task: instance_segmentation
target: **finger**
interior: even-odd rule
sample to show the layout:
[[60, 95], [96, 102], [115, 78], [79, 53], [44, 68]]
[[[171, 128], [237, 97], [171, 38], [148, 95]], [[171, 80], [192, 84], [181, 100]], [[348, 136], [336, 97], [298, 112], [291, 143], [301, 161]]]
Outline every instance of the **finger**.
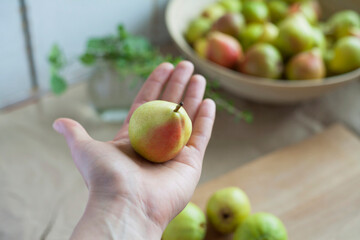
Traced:
[[173, 72], [163, 93], [162, 98], [164, 100], [177, 103], [181, 101], [183, 94], [187, 84], [189, 81], [194, 69], [194, 67], [192, 63], [188, 61], [181, 61], [177, 66]]
[[66, 140], [68, 145], [72, 152], [76, 149], [79, 144], [92, 140], [91, 138], [83, 127], [77, 122], [71, 119], [65, 118], [59, 118], [61, 119], [58, 119], [53, 123], [53, 127], [56, 131], [64, 136]]
[[215, 116], [215, 104], [213, 100], [209, 99], [205, 99], [201, 104], [198, 112], [195, 119], [193, 130], [191, 137], [188, 143], [188, 146], [191, 146], [198, 150], [202, 156], [204, 155], [206, 148], [210, 138], [214, 122]]
[[158, 99], [164, 86], [168, 80], [170, 76], [173, 71], [174, 67], [171, 63], [162, 63], [153, 71], [147, 80], [143, 85], [136, 97], [130, 109], [127, 117], [122, 127], [115, 137], [115, 140], [119, 139], [125, 136], [127, 133], [128, 124], [132, 114], [139, 106], [146, 102]]
[[184, 101], [184, 107], [188, 114], [191, 120], [194, 121], [195, 116], [198, 109], [202, 101], [205, 90], [206, 85], [206, 81], [204, 77], [201, 75], [195, 75], [191, 77], [188, 87], [185, 94]]
[[84, 151], [84, 147], [89, 145], [85, 145], [93, 140], [88, 134], [81, 124], [71, 119], [65, 118], [60, 118], [53, 123], [53, 127], [56, 131], [64, 136], [69, 147], [71, 152], [72, 157], [88, 188], [89, 186], [89, 175], [88, 177], [90, 167], [89, 162], [84, 159], [83, 155]]

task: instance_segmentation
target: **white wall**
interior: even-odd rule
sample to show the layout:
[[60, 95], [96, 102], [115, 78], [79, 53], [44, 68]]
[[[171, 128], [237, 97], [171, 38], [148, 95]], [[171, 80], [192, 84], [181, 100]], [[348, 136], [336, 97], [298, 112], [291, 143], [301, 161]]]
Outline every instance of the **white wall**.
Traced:
[[[130, 32], [143, 34], [160, 43], [168, 40], [163, 18], [163, 11], [167, 0], [102, 0], [27, 0], [28, 16], [31, 33], [36, 69], [41, 91], [46, 91], [49, 87], [49, 72], [46, 58], [52, 45], [58, 42], [68, 59], [73, 60], [85, 49], [86, 39], [92, 36], [100, 36], [115, 33], [117, 24], [123, 23]], [[20, 16], [18, 10], [18, 1], [14, 0], [0, 1], [0, 51], [2, 58], [0, 62], [0, 107], [20, 100], [29, 96], [30, 82], [26, 62], [24, 48], [24, 42], [21, 30]], [[67, 73], [72, 83], [81, 80], [77, 72], [82, 72], [83, 68], [78, 64], [71, 64]], [[10, 91], [22, 93], [12, 97], [8, 94]], [[8, 85], [6, 81], [11, 75], [12, 85]]]
[[7, 0], [3, 1], [0, 1], [0, 107], [10, 104], [29, 95], [31, 90], [31, 86], [27, 62], [25, 52], [25, 45], [23, 39], [21, 25], [21, 19], [19, 13], [19, 5], [17, 1]]

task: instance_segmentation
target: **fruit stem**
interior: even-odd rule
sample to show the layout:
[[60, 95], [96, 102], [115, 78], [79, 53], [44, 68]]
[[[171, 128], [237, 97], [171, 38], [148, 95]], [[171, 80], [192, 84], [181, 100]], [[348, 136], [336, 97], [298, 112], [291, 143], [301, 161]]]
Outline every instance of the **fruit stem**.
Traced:
[[180, 102], [176, 107], [174, 111], [174, 112], [178, 112], [179, 109], [183, 106], [183, 102]]

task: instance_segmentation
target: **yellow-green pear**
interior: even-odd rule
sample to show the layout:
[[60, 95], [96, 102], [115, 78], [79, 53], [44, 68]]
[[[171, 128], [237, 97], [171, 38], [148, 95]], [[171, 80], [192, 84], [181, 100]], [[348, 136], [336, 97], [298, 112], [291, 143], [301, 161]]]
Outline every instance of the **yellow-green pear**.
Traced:
[[345, 36], [348, 36], [351, 29], [360, 27], [360, 15], [356, 11], [350, 10], [344, 10], [336, 13], [329, 19], [328, 24], [328, 31], [337, 39], [339, 39]]
[[207, 57], [208, 45], [208, 40], [205, 38], [199, 38], [201, 39], [197, 39], [194, 43], [194, 49], [197, 54], [202, 58], [206, 58]]
[[281, 55], [279, 51], [275, 47], [270, 44], [266, 43], [258, 43], [250, 47], [247, 51], [242, 61], [238, 67], [238, 71], [242, 72], [242, 73], [259, 77], [274, 79], [278, 79], [281, 75], [283, 70], [283, 60]]
[[313, 27], [313, 33], [314, 47], [320, 49], [322, 55], [325, 56], [327, 49], [328, 45], [327, 40], [324, 34], [320, 28], [318, 27]]
[[303, 15], [307, 20], [310, 24], [315, 25], [318, 21], [319, 15], [320, 13], [316, 10], [318, 10], [318, 6], [316, 2], [314, 1], [307, 1], [303, 2], [300, 2], [292, 4], [289, 8], [288, 13], [289, 15], [296, 14], [303, 14]]
[[267, 3], [267, 5], [269, 10], [270, 16], [272, 22], [276, 23], [282, 20], [287, 16], [289, 7], [287, 3], [288, 2], [286, 2], [282, 0], [272, 0]]
[[218, 2], [225, 8], [227, 12], [234, 12], [238, 13], [241, 12], [242, 8], [242, 2], [238, 0], [222, 0]]
[[288, 17], [282, 21], [279, 25], [279, 34], [276, 43], [277, 46], [282, 53], [287, 56], [291, 56], [304, 51], [309, 50], [314, 46], [313, 28], [302, 14], [295, 14]]
[[257, 1], [248, 1], [244, 3], [243, 8], [243, 14], [245, 18], [248, 23], [254, 22], [259, 23], [263, 23], [267, 21], [269, 17], [269, 11], [265, 2]]
[[202, 11], [202, 16], [211, 20], [211, 21], [215, 21], [225, 14], [227, 12], [225, 8], [222, 4], [218, 3], [215, 3], [208, 6], [208, 7], [204, 9], [203, 13]]
[[289, 80], [304, 80], [321, 79], [326, 76], [326, 68], [322, 56], [321, 50], [316, 48], [309, 51], [299, 53], [291, 58], [288, 63], [286, 69], [286, 75]]
[[178, 104], [160, 100], [154, 100], [146, 103], [137, 108], [134, 112], [129, 123], [129, 136], [131, 144], [135, 151], [147, 160], [154, 162], [165, 162], [175, 157], [187, 143], [190, 137], [192, 130], [192, 124], [190, 119], [184, 108], [182, 103]]
[[215, 192], [210, 198], [207, 204], [207, 212], [208, 220], [217, 231], [224, 234], [234, 232], [237, 227], [243, 222], [250, 213], [251, 209], [249, 200], [245, 192], [240, 189], [236, 187], [226, 187], [228, 188], [221, 189]]
[[263, 25], [263, 32], [259, 39], [259, 42], [273, 43], [276, 39], [279, 33], [279, 31], [276, 25], [270, 22], [268, 22]]
[[331, 72], [336, 74], [340, 74], [344, 73], [360, 68], [360, 39], [355, 37], [344, 37], [337, 41], [336, 43], [328, 65]]
[[206, 18], [201, 17], [197, 18], [191, 22], [190, 23], [186, 32], [185, 33], [185, 37], [187, 41], [191, 44], [195, 42], [198, 39], [202, 37], [210, 30], [212, 22], [208, 19]]
[[247, 49], [254, 44], [260, 41], [258, 40], [263, 36], [264, 30], [264, 24], [256, 23], [249, 23], [239, 35], [239, 39], [241, 44], [244, 48], [245, 49]]
[[233, 237], [233, 240], [256, 240], [260, 239], [273, 240], [287, 240], [288, 238], [286, 229], [284, 225], [281, 220], [272, 214], [263, 212], [259, 212], [248, 217], [236, 230]]
[[190, 201], [187, 206], [169, 223], [164, 232], [161, 239], [164, 240], [200, 240], [204, 239], [206, 232], [206, 219], [205, 215], [199, 207]]

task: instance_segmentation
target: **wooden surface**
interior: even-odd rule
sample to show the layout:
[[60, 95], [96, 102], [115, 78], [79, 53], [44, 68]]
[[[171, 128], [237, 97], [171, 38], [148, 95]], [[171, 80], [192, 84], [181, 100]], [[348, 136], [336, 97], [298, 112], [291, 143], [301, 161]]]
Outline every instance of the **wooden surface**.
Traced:
[[[266, 211], [274, 214], [282, 219], [288, 230], [290, 240], [360, 240], [360, 140], [342, 125], [335, 125], [329, 129], [305, 141], [270, 154], [200, 186], [191, 200], [205, 210], [207, 198], [216, 190], [229, 186], [237, 186], [243, 189], [248, 195], [252, 204], [253, 212]], [[221, 236], [211, 230], [206, 239], [231, 239], [231, 236]]]

